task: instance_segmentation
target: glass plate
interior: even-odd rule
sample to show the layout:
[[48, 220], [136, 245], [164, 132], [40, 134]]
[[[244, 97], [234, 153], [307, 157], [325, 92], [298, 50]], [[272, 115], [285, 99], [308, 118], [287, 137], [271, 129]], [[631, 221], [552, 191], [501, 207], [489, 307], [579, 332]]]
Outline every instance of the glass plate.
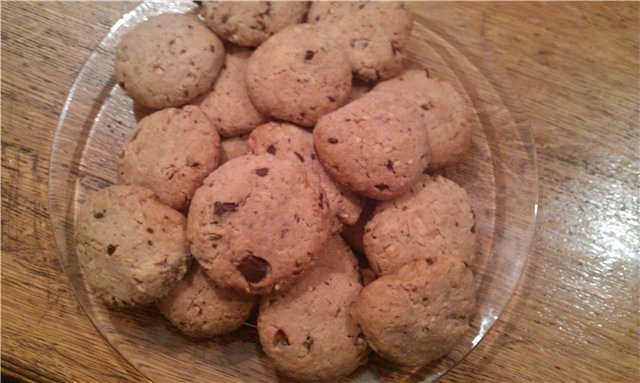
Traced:
[[[192, 341], [179, 334], [151, 307], [140, 310], [107, 310], [88, 290], [79, 268], [74, 246], [74, 225], [77, 207], [89, 191], [97, 190], [116, 182], [116, 153], [124, 138], [134, 127], [136, 118], [131, 101], [113, 81], [112, 72], [115, 48], [123, 35], [135, 25], [151, 16], [166, 12], [191, 12], [195, 6], [190, 2], [151, 2], [142, 4], [124, 16], [115, 24], [83, 67], [71, 89], [58, 124], [52, 148], [49, 184], [50, 210], [53, 230], [63, 266], [80, 303], [99, 331], [120, 354], [146, 377], [156, 382], [287, 381], [277, 375], [260, 348], [255, 328], [248, 323], [233, 334], [206, 341]], [[344, 380], [352, 382], [434, 381], [449, 371], [480, 343], [502, 312], [517, 286], [534, 235], [538, 190], [535, 151], [531, 134], [517, 99], [510, 87], [506, 74], [481, 41], [473, 41], [468, 36], [459, 41], [443, 21], [416, 17], [408, 51], [407, 66], [428, 69], [431, 76], [446, 79], [471, 101], [478, 113], [473, 125], [473, 150], [463, 163], [446, 170], [446, 175], [463, 186], [470, 195], [476, 215], [479, 239], [478, 262], [474, 269], [478, 290], [477, 311], [470, 330], [456, 348], [445, 357], [423, 368], [399, 368], [371, 353], [369, 363]]]

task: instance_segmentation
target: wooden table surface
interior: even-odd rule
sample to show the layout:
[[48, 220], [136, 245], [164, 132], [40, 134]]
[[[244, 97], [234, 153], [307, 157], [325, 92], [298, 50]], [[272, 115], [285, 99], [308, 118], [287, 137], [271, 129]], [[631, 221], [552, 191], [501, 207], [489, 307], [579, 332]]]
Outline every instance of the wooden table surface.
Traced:
[[[483, 36], [507, 70], [527, 112], [537, 147], [541, 194], [537, 232], [529, 262], [519, 288], [503, 316], [479, 348], [446, 377], [444, 381], [640, 381], [639, 290], [639, 203], [640, 177], [638, 151], [640, 146], [639, 3], [445, 3], [411, 5], [415, 10], [451, 20], [452, 24], [469, 33]], [[66, 96], [82, 65], [115, 21], [135, 5], [130, 3], [77, 2], [50, 3], [2, 2], [2, 372], [28, 381], [81, 382], [131, 382], [144, 380], [99, 334], [80, 307], [61, 268], [49, 225], [47, 192], [48, 170], [52, 137]]]

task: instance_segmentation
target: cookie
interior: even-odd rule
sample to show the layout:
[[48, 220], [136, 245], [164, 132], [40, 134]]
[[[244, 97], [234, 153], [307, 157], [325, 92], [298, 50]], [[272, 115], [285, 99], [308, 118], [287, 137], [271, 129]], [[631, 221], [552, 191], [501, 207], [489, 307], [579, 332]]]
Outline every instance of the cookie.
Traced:
[[458, 344], [469, 327], [469, 322], [474, 310], [475, 302], [474, 281], [472, 273], [459, 259], [450, 257], [432, 257], [405, 265], [393, 273], [379, 278], [366, 286], [362, 291], [357, 302], [357, 311], [360, 324], [371, 348], [383, 357], [401, 365], [412, 366], [421, 366], [439, 358], [447, 353]]
[[114, 185], [90, 194], [85, 202], [79, 207], [75, 229], [77, 242], [76, 252], [86, 281], [94, 293], [107, 304], [113, 306], [124, 306], [148, 304], [165, 296], [184, 275], [191, 260], [185, 234], [186, 219], [182, 214], [159, 202], [152, 191], [142, 187], [122, 185]]
[[208, 278], [198, 265], [194, 264], [187, 274], [165, 298], [157, 302], [157, 306], [162, 315], [181, 331], [188, 336], [196, 338], [207, 338], [231, 332], [240, 327], [250, 316], [257, 301], [258, 297], [229, 289], [221, 288]]
[[346, 101], [351, 89], [351, 70], [346, 54], [330, 39], [313, 26], [308, 24], [298, 24], [282, 30], [263, 43], [250, 57], [247, 69], [246, 80], [249, 96], [258, 110], [275, 118], [290, 121], [302, 126], [313, 126], [321, 116], [338, 108]]
[[222, 139], [220, 145], [220, 164], [224, 163], [234, 158], [249, 154], [251, 150], [248, 143], [248, 136], [244, 136], [234, 137]]
[[468, 265], [472, 265], [476, 252], [477, 239], [474, 214], [468, 197], [464, 189], [453, 182], [441, 176], [434, 178], [424, 175], [422, 179], [406, 194], [395, 200], [381, 203], [376, 208], [372, 219], [366, 224], [363, 240], [366, 255], [373, 270], [380, 275], [388, 274], [406, 263], [438, 255], [458, 258]]
[[204, 1], [200, 7], [200, 12], [209, 28], [219, 36], [237, 45], [250, 47], [259, 45], [272, 35], [290, 25], [303, 22], [305, 16], [308, 10], [308, 2], [293, 1], [289, 2], [266, 2], [248, 1], [244, 2], [216, 1]]
[[247, 49], [233, 48], [227, 50], [225, 62], [220, 73], [211, 90], [197, 104], [211, 121], [218, 132], [223, 137], [232, 137], [247, 134], [257, 126], [268, 121], [267, 117], [261, 114], [252, 103], [248, 96], [245, 84], [245, 74], [248, 60], [251, 55], [251, 51]]
[[360, 254], [364, 254], [363, 236], [366, 223], [371, 219], [375, 206], [375, 201], [368, 199], [364, 202], [362, 211], [356, 222], [349, 225], [345, 225], [342, 229], [341, 236], [350, 246], [354, 251]]
[[287, 292], [262, 297], [257, 325], [261, 344], [266, 354], [273, 362], [280, 373], [298, 380], [329, 380], [348, 375], [367, 360], [368, 349], [353, 314], [358, 295], [362, 288], [359, 282], [357, 263], [354, 256], [339, 236], [335, 236], [330, 239], [319, 257], [316, 266]]
[[147, 187], [157, 194], [161, 202], [181, 211], [187, 208], [196, 189], [201, 185], [204, 178], [218, 166], [220, 154], [220, 138], [205, 115], [196, 106], [187, 106], [182, 109], [170, 108], [158, 111], [142, 119], [137, 125], [135, 130], [126, 139], [118, 154], [118, 175], [121, 183]]
[[275, 291], [283, 291], [295, 282], [314, 262], [330, 234], [330, 217], [326, 196], [320, 187], [309, 182], [304, 169], [295, 163], [266, 154], [257, 156], [249, 155], [236, 158], [225, 163], [205, 179], [203, 185], [195, 193], [188, 215], [188, 233], [192, 253], [209, 277], [221, 286], [239, 289], [256, 294], [266, 294]]
[[429, 138], [430, 160], [428, 167], [433, 170], [449, 166], [460, 162], [471, 146], [471, 125], [475, 112], [473, 106], [457, 92], [448, 82], [438, 79], [432, 79], [428, 77], [428, 72], [421, 70], [409, 70], [396, 78], [380, 83], [374, 89], [380, 91], [396, 92], [404, 94], [407, 100], [413, 102], [417, 111], [419, 107], [427, 112], [422, 114], [423, 120], [423, 125], [427, 130]]
[[314, 2], [309, 11], [308, 22], [313, 23], [345, 49], [347, 53], [354, 72], [361, 79], [369, 82], [393, 77], [402, 71], [403, 61], [406, 56], [405, 47], [411, 33], [413, 22], [412, 14], [403, 3], [393, 2]]
[[135, 102], [149, 108], [158, 109], [174, 106], [181, 106], [190, 102], [202, 93], [210, 88], [217, 76], [224, 59], [224, 45], [195, 15], [171, 14], [164, 14], [151, 18], [135, 27], [123, 37], [116, 51], [115, 58], [115, 79]]
[[[326, 193], [329, 209], [340, 221], [348, 224], [357, 222], [362, 206], [362, 202], [360, 197], [338, 184], [327, 174], [317, 158], [313, 144], [313, 136], [311, 132], [293, 124], [282, 122], [272, 122], [254, 129], [249, 138], [249, 145], [254, 154], [271, 154], [279, 158], [289, 160], [299, 164], [307, 170], [307, 176], [310, 181], [318, 183]], [[337, 224], [337, 231], [341, 225]]]
[[405, 101], [402, 94], [371, 91], [357, 100], [321, 118], [314, 129], [314, 144], [321, 163], [332, 177], [355, 192], [377, 200], [389, 200], [397, 197], [407, 191], [416, 181], [428, 164], [427, 132], [422, 126], [422, 122], [419, 112], [415, 114], [412, 105]]

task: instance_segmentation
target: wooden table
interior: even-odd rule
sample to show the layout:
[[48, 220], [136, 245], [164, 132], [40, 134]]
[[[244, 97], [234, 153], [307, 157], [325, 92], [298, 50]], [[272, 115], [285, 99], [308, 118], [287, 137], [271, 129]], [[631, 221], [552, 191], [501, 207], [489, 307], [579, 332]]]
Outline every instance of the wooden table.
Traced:
[[[639, 162], [639, 3], [449, 3], [445, 4], [412, 4], [417, 11], [435, 13], [470, 33], [479, 34], [489, 42], [508, 71], [527, 111], [537, 146], [541, 191], [537, 234], [524, 279], [504, 315], [479, 348], [444, 379], [451, 381], [639, 381], [639, 228], [638, 224], [640, 179]], [[64, 100], [80, 68], [113, 23], [135, 4], [94, 2], [62, 3], [2, 2], [2, 373], [29, 381], [84, 382], [128, 382], [145, 380], [103, 340], [78, 304], [60, 265], [49, 227], [47, 185], [51, 141]]]

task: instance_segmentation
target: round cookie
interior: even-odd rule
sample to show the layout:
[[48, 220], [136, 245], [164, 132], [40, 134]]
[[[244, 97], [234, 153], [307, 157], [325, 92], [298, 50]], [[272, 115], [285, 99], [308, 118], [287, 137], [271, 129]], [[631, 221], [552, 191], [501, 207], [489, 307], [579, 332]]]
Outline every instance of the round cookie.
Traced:
[[302, 273], [314, 264], [317, 255], [328, 238], [330, 231], [330, 216], [325, 194], [320, 187], [309, 182], [304, 169], [296, 164], [267, 154], [256, 156], [250, 155], [239, 157], [227, 162], [206, 178], [202, 186], [195, 193], [188, 215], [188, 233], [192, 253], [209, 277], [221, 286], [241, 289], [254, 294], [265, 294], [275, 291], [283, 291], [296, 281]]
[[331, 380], [348, 375], [367, 360], [368, 350], [353, 313], [358, 295], [362, 288], [360, 284], [357, 263], [353, 254], [339, 236], [334, 236], [327, 243], [313, 269], [289, 290], [283, 293], [262, 297], [257, 325], [261, 344], [266, 354], [273, 362], [280, 373], [298, 380]]
[[187, 209], [194, 191], [202, 184], [203, 179], [217, 167], [220, 155], [220, 138], [205, 115], [196, 106], [187, 106], [182, 109], [170, 108], [158, 111], [142, 119], [133, 132], [125, 141], [119, 152], [118, 175], [121, 183], [137, 185], [147, 187], [157, 194], [161, 202], [180, 210]]
[[289, 2], [270, 2], [244, 1], [240, 2], [218, 1], [204, 1], [200, 7], [200, 12], [208, 26], [219, 36], [235, 44], [242, 46], [257, 46], [275, 33], [290, 25], [303, 22], [305, 16], [308, 10], [308, 2], [293, 1]]
[[135, 102], [149, 108], [158, 109], [187, 104], [209, 88], [217, 76], [224, 59], [224, 45], [195, 15], [173, 14], [164, 14], [153, 17], [138, 25], [124, 36], [116, 50], [115, 59], [115, 79]]
[[407, 191], [416, 181], [428, 164], [427, 132], [422, 126], [420, 113], [415, 113], [412, 106], [405, 101], [402, 94], [371, 91], [340, 109], [322, 117], [314, 129], [314, 144], [321, 163], [330, 175], [339, 182], [353, 190], [367, 197], [379, 200], [387, 200], [395, 198]]
[[251, 150], [248, 143], [248, 136], [244, 135], [246, 136], [233, 137], [222, 139], [220, 145], [220, 165], [234, 158], [249, 154]]
[[165, 296], [184, 275], [191, 260], [185, 233], [186, 219], [182, 214], [159, 202], [152, 191], [142, 187], [122, 185], [114, 185], [91, 194], [79, 208], [76, 223], [77, 254], [85, 279], [95, 294], [107, 304], [113, 306], [141, 305], [150, 303]]
[[267, 117], [261, 114], [252, 103], [248, 96], [245, 84], [245, 74], [248, 60], [251, 55], [251, 50], [237, 48], [227, 50], [226, 59], [221, 71], [211, 90], [197, 104], [211, 121], [218, 132], [223, 137], [231, 137], [249, 133], [257, 126], [268, 121]]
[[425, 175], [409, 192], [395, 200], [381, 203], [376, 208], [372, 219], [366, 224], [363, 240], [366, 255], [373, 270], [380, 275], [387, 274], [407, 263], [438, 255], [456, 257], [471, 266], [475, 257], [477, 241], [474, 214], [468, 197], [464, 189], [452, 181], [440, 176], [433, 179]]
[[346, 51], [355, 74], [364, 81], [374, 81], [392, 77], [401, 72], [405, 55], [405, 45], [411, 33], [413, 22], [412, 14], [403, 3], [393, 2], [314, 2], [309, 10], [308, 21], [317, 25], [320, 29], [343, 47]]
[[[309, 180], [318, 183], [325, 191], [330, 211], [341, 221], [348, 224], [356, 222], [362, 209], [362, 202], [360, 197], [340, 185], [327, 174], [317, 158], [313, 144], [313, 136], [311, 132], [293, 124], [284, 122], [272, 122], [254, 129], [249, 138], [249, 145], [254, 154], [272, 154], [279, 158], [288, 160], [298, 163], [306, 169]], [[341, 225], [336, 223], [338, 232]]]
[[221, 288], [208, 278], [198, 265], [194, 264], [187, 274], [165, 298], [157, 302], [157, 306], [162, 315], [183, 333], [193, 338], [207, 338], [231, 332], [240, 327], [250, 316], [257, 301], [257, 296], [247, 294], [230, 289]]
[[422, 114], [424, 127], [428, 133], [429, 139], [430, 159], [428, 167], [431, 171], [458, 163], [469, 150], [471, 146], [471, 123], [474, 117], [474, 107], [458, 93], [448, 82], [438, 79], [430, 79], [427, 72], [422, 70], [409, 70], [396, 78], [378, 84], [374, 89], [378, 91], [398, 92], [404, 94], [407, 101], [413, 102], [416, 109], [421, 108], [427, 112]]
[[308, 24], [298, 24], [287, 28], [274, 35], [257, 48], [249, 60], [246, 77], [249, 96], [258, 110], [275, 118], [290, 121], [302, 126], [313, 126], [321, 116], [338, 108], [346, 101], [351, 89], [351, 70], [346, 54], [330, 39], [313, 26]]
[[401, 365], [414, 366], [421, 366], [439, 358], [449, 352], [462, 338], [469, 327], [469, 322], [474, 310], [475, 302], [474, 281], [472, 272], [459, 259], [450, 257], [432, 257], [405, 265], [393, 273], [379, 278], [366, 286], [362, 291], [357, 302], [357, 311], [360, 324], [371, 348], [383, 357]]

